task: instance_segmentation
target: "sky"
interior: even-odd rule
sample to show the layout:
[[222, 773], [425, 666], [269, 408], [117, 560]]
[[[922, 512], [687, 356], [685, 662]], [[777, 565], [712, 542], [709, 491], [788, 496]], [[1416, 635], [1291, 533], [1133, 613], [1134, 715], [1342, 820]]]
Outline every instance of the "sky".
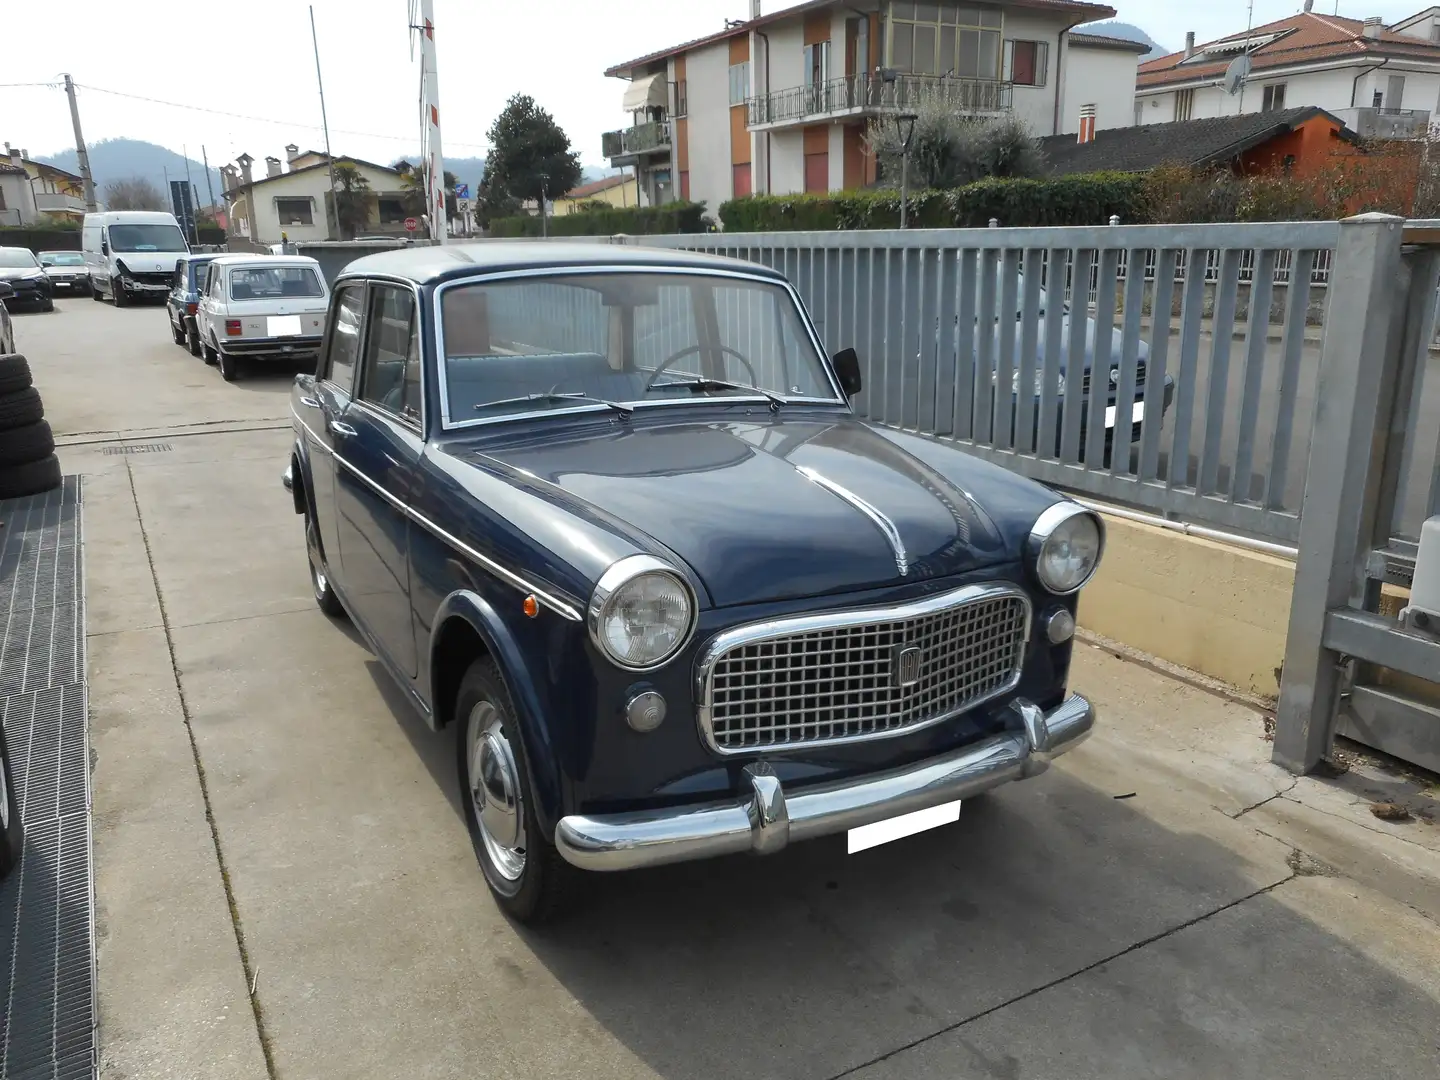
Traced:
[[[62, 30], [51, 3], [4, 1], [0, 31], [0, 139], [41, 156], [73, 146], [69, 114], [57, 77], [67, 71], [78, 85], [82, 125], [87, 142], [123, 136], [152, 141], [199, 158], [202, 144], [213, 167], [248, 152], [259, 161], [291, 142], [318, 149], [324, 147], [306, 0], [260, 0], [163, 6], [152, 0], [117, 5], [110, 0], [67, 0]], [[488, 126], [512, 93], [527, 92], [556, 117], [587, 166], [601, 166], [600, 133], [625, 125], [622, 82], [604, 77], [605, 68], [722, 29], [725, 19], [748, 17], [749, 0], [551, 0], [527, 4], [508, 0], [435, 0], [437, 54], [444, 151], [454, 157], [483, 156]], [[408, 0], [314, 0], [332, 150], [381, 163], [418, 151], [419, 58], [410, 51]], [[1189, 29], [1201, 42], [1245, 29], [1249, 0], [1110, 0], [1120, 19], [1139, 25], [1166, 48], [1179, 49]], [[1422, 0], [1338, 0], [1339, 13], [1356, 19], [1379, 14], [1391, 23], [1426, 6]], [[1254, 0], [1255, 26], [1299, 12], [1302, 0]], [[792, 0], [763, 0], [766, 15], [792, 5]], [[1337, 0], [1315, 0], [1316, 12], [1334, 13]]]

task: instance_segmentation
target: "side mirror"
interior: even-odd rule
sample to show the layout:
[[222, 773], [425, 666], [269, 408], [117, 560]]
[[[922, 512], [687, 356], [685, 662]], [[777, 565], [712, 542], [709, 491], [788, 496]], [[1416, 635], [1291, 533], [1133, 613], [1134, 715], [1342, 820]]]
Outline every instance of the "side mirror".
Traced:
[[11, 298], [15, 295], [15, 291], [12, 285], [7, 282], [0, 282], [0, 300]]
[[842, 388], [848, 398], [852, 398], [861, 392], [863, 385], [859, 358], [855, 348], [847, 348], [833, 355], [832, 360]]
[[107, 255], [109, 252], [108, 241], [102, 239], [101, 244], [101, 253]]

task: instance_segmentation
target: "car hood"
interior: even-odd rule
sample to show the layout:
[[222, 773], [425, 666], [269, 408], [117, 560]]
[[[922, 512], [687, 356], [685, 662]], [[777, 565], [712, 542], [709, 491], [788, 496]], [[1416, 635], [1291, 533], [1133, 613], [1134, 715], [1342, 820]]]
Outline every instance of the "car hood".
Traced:
[[0, 267], [0, 280], [15, 280], [32, 276], [32, 275], [39, 276], [40, 268], [36, 267]]
[[50, 265], [42, 268], [47, 275], [55, 276], [82, 275], [88, 271], [84, 264], [72, 265]]
[[876, 429], [853, 419], [787, 419], [766, 413], [766, 418], [703, 423], [644, 420], [597, 435], [593, 427], [572, 437], [486, 445], [461, 455], [471, 464], [631, 540], [638, 549], [686, 562], [718, 607], [835, 593], [951, 576], [1019, 558], [1024, 540], [1040, 511], [1057, 500], [1053, 492], [945, 446]]

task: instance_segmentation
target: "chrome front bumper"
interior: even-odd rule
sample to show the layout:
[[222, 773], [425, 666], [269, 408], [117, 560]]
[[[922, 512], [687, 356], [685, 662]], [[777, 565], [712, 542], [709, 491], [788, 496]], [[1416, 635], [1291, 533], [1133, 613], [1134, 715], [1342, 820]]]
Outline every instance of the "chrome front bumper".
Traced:
[[601, 816], [570, 815], [561, 819], [555, 834], [555, 846], [569, 863], [590, 871], [618, 871], [745, 852], [770, 855], [797, 841], [836, 833], [979, 794], [1004, 783], [1043, 773], [1052, 760], [1074, 748], [1092, 732], [1096, 713], [1089, 700], [1074, 694], [1048, 715], [1023, 698], [1011, 704], [1021, 720], [1021, 730], [993, 737], [953, 753], [902, 769], [806, 789], [788, 797], [770, 765], [762, 760], [743, 769], [750, 791], [739, 801]]

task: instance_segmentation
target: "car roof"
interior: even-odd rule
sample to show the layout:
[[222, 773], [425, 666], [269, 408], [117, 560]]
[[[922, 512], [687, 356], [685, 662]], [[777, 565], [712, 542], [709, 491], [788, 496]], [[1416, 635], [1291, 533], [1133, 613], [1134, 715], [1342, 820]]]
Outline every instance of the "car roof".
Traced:
[[390, 276], [422, 285], [476, 274], [536, 269], [612, 266], [640, 269], [663, 268], [737, 271], [784, 280], [781, 274], [752, 262], [678, 250], [604, 243], [573, 243], [538, 241], [490, 241], [439, 246], [412, 246], [362, 257], [344, 267], [339, 279], [361, 276]]
[[21, 245], [0, 245], [0, 251], [7, 251], [22, 250], [28, 253], [32, 253], [29, 248]]
[[223, 266], [242, 265], [274, 266], [299, 265], [316, 268], [320, 265], [316, 260], [307, 256], [251, 253], [208, 256], [214, 262]]

